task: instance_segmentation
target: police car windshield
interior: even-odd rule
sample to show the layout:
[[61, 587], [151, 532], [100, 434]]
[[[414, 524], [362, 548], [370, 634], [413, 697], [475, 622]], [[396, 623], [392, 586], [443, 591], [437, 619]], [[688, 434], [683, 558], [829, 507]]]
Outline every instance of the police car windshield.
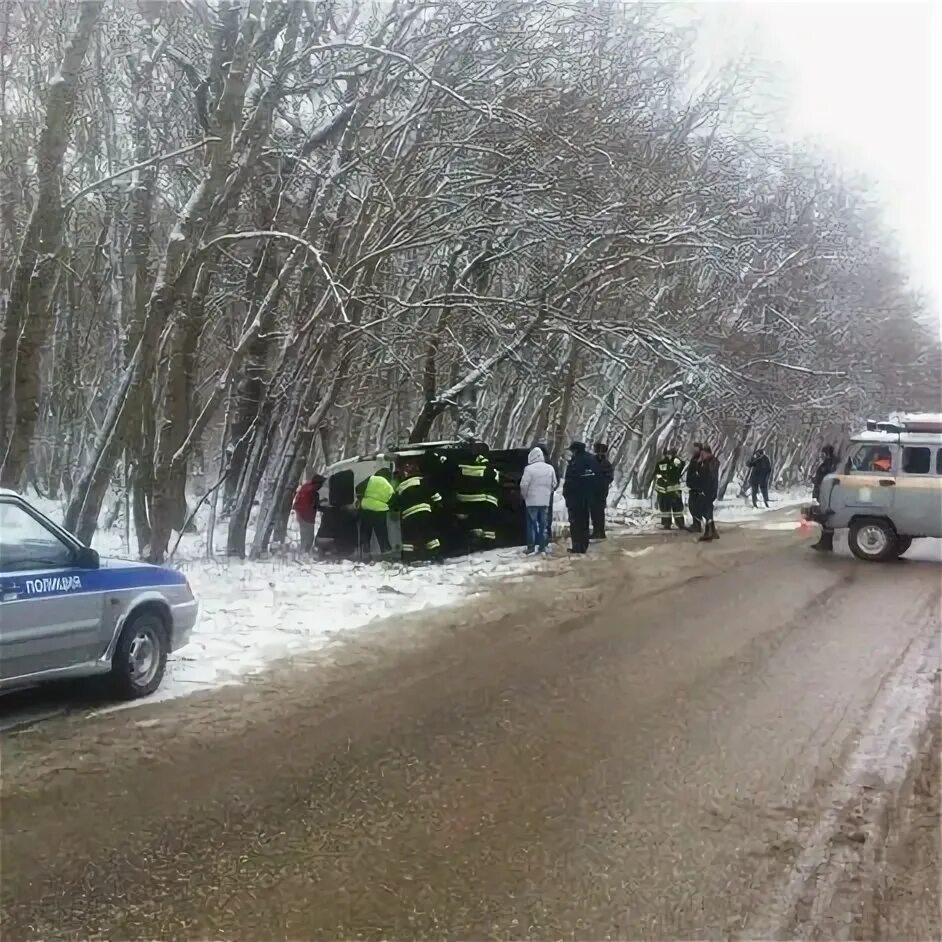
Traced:
[[21, 571], [44, 568], [60, 568], [73, 565], [73, 551], [49, 529], [19, 505], [10, 503], [0, 503], [0, 572]]

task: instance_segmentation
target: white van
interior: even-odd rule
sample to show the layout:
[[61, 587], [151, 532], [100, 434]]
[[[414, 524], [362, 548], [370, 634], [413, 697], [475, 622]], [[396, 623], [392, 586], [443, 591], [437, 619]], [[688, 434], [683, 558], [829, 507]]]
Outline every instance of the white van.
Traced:
[[821, 487], [819, 505], [808, 510], [806, 516], [821, 524], [826, 532], [847, 528], [850, 549], [859, 560], [882, 561], [895, 558], [906, 552], [914, 539], [925, 537], [942, 538], [942, 415], [900, 414], [882, 422], [868, 421], [867, 428], [853, 436], [846, 460], [839, 471], [826, 477]]

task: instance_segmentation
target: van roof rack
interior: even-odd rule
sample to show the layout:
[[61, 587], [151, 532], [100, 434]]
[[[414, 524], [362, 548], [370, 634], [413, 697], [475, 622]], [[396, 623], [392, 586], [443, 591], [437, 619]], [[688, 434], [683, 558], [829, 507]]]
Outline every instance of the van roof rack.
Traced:
[[866, 428], [867, 432], [879, 432], [898, 435], [903, 433], [918, 434], [942, 434], [942, 414], [894, 414], [887, 420], [866, 419]]

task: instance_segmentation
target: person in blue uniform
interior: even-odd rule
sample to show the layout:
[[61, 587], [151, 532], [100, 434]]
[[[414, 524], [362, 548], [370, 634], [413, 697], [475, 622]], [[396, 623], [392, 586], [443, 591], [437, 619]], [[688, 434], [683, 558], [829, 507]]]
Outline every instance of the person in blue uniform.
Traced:
[[569, 516], [571, 547], [569, 552], [575, 554], [585, 554], [588, 550], [590, 535], [589, 527], [592, 502], [597, 494], [599, 469], [595, 457], [587, 451], [584, 442], [575, 441], [569, 446], [570, 458], [564, 479], [563, 494]]

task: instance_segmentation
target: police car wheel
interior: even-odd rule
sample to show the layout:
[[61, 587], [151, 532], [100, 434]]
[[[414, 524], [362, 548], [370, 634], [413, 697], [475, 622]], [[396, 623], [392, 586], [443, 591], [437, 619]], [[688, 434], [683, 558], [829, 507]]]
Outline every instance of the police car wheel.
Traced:
[[895, 557], [898, 538], [891, 524], [885, 521], [877, 519], [856, 521], [851, 526], [848, 539], [849, 547], [856, 558], [866, 561], [882, 562]]
[[117, 644], [112, 662], [111, 681], [116, 694], [125, 699], [134, 699], [149, 695], [159, 686], [164, 674], [168, 650], [166, 627], [161, 618], [154, 612], [143, 612], [133, 617], [124, 628]]

